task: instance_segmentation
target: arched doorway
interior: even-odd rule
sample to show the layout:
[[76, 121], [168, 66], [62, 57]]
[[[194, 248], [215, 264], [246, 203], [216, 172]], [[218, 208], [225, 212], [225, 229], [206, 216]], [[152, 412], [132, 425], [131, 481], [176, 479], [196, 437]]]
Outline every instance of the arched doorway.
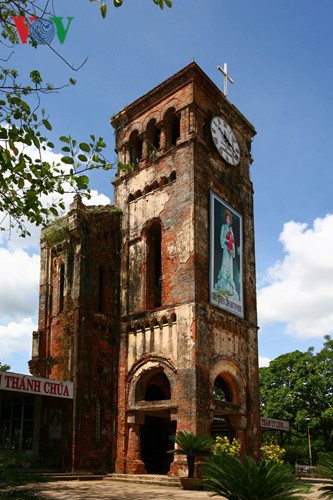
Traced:
[[169, 436], [175, 433], [176, 427], [176, 423], [171, 420], [170, 410], [168, 408], [171, 398], [171, 390], [168, 378], [162, 369], [149, 371], [141, 377], [137, 385], [137, 402], [145, 407], [141, 409], [144, 416], [144, 422], [141, 426], [140, 431], [141, 453], [141, 458], [148, 474], [167, 474], [170, 468], [173, 458], [172, 454], [168, 454], [169, 450], [173, 449], [173, 443], [169, 440]]
[[166, 453], [174, 448], [173, 443], [169, 440], [169, 436], [175, 433], [176, 427], [176, 423], [170, 420], [170, 414], [164, 414], [160, 411], [155, 414], [146, 414], [145, 417], [144, 423], [141, 427], [141, 458], [144, 463], [147, 474], [166, 474], [169, 472], [171, 463], [173, 459], [173, 455]]
[[214, 411], [210, 429], [212, 436], [223, 435], [227, 436], [230, 440], [236, 438], [241, 446], [241, 454], [246, 452], [245, 432], [247, 425], [246, 402], [246, 392], [244, 379], [241, 370], [236, 364], [229, 360], [224, 358], [219, 360], [212, 369], [211, 374], [211, 391], [214, 407]]
[[230, 387], [226, 380], [219, 374], [214, 380], [213, 391], [213, 398], [215, 407], [213, 420], [211, 424], [210, 431], [212, 437], [217, 437], [215, 436], [220, 435], [227, 436], [230, 440], [232, 437], [232, 430], [229, 423], [228, 416], [228, 412], [227, 408], [232, 404], [232, 392]]

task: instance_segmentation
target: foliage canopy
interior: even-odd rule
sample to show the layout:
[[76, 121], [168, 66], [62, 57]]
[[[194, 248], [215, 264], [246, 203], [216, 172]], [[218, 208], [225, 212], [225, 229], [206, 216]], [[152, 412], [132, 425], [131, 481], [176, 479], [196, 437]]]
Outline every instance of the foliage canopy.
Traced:
[[[17, 68], [12, 68], [10, 64], [14, 48], [20, 42], [13, 16], [24, 16], [27, 30], [31, 24], [31, 15], [40, 19], [57, 16], [49, 0], [0, 0], [0, 44], [1, 48], [0, 71], [0, 230], [16, 228], [22, 236], [28, 234], [25, 225], [26, 221], [39, 225], [47, 222], [52, 217], [57, 217], [65, 207], [62, 197], [66, 192], [83, 192], [89, 196], [89, 179], [87, 175], [90, 170], [98, 168], [108, 169], [113, 168], [104, 155], [105, 141], [91, 133], [88, 141], [79, 141], [67, 136], [59, 137], [63, 144], [61, 161], [54, 163], [47, 160], [46, 153], [54, 150], [54, 143], [49, 138], [52, 131], [52, 124], [42, 104], [42, 97], [51, 92], [59, 91], [66, 86], [75, 84], [75, 80], [71, 77], [68, 82], [58, 86], [45, 82], [39, 69], [31, 68], [29, 80], [25, 81], [21, 76]], [[160, 8], [173, 6], [171, 0], [152, 0]], [[103, 17], [105, 17], [107, 7], [104, 0], [89, 0], [98, 2]], [[38, 51], [38, 45], [34, 39], [29, 36], [27, 41]], [[119, 7], [123, 4], [123, 0], [113, 0], [113, 6]], [[46, 202], [47, 195], [57, 195], [54, 201]], [[74, 69], [68, 62], [63, 62]]]
[[290, 421], [290, 431], [285, 437], [285, 442], [296, 444], [307, 443], [307, 432], [309, 426], [313, 447], [319, 451], [333, 451], [333, 341], [330, 336], [326, 336], [323, 348], [316, 354], [311, 346], [306, 352], [296, 351], [282, 355], [272, 361], [268, 367], [260, 368], [260, 380], [261, 410], [262, 416], [286, 420]]

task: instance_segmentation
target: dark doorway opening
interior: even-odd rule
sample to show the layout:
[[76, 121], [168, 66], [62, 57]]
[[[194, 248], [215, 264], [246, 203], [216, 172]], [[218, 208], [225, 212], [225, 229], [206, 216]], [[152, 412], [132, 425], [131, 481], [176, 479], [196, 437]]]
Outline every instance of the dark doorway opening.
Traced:
[[170, 422], [170, 416], [164, 417], [146, 415], [144, 425], [141, 426], [141, 458], [145, 465], [148, 474], [167, 474], [170, 469], [170, 465], [173, 460], [173, 455], [168, 453], [168, 450], [172, 450], [174, 448], [174, 444], [169, 440], [169, 436], [176, 433], [176, 422]]
[[215, 439], [217, 435], [222, 436], [226, 436], [231, 440], [233, 436], [232, 435], [232, 431], [229, 425], [227, 417], [220, 413], [215, 413], [214, 416], [212, 424], [211, 422], [210, 431], [210, 435]]

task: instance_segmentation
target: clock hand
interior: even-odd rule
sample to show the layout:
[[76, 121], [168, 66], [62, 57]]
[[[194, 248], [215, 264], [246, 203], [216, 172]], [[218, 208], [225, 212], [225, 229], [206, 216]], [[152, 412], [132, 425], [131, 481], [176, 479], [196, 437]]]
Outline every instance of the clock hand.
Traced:
[[225, 133], [221, 128], [220, 126], [218, 127], [220, 131], [223, 136], [225, 141], [233, 151], [236, 157], [237, 159], [238, 157], [238, 152], [236, 152], [236, 151], [231, 143], [229, 139]]

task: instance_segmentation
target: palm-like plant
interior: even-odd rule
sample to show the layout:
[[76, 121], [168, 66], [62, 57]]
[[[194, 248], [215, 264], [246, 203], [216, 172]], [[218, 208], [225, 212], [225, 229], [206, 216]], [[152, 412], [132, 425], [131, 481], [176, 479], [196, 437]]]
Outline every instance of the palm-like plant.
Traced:
[[[27, 456], [22, 452], [15, 450], [0, 450], [0, 500], [31, 500], [40, 498], [38, 494], [33, 489], [31, 483], [45, 481], [45, 477], [30, 472], [22, 467], [27, 461]], [[30, 484], [30, 486], [23, 488], [16, 488], [19, 486], [26, 485]]]
[[216, 495], [220, 495], [230, 500], [278, 500], [301, 499], [298, 493], [305, 492], [304, 487], [299, 484], [293, 474], [292, 470], [289, 466], [270, 461], [262, 461], [257, 463], [251, 458], [246, 455], [242, 461], [235, 457], [227, 454], [222, 454], [210, 458], [207, 462], [202, 465], [201, 473], [206, 487]]
[[211, 449], [214, 444], [214, 442], [212, 438], [205, 434], [195, 434], [191, 432], [185, 431], [178, 431], [175, 436], [170, 436], [170, 440], [177, 444], [178, 448], [173, 450], [170, 450], [169, 453], [180, 454], [185, 455], [187, 460], [188, 466], [188, 477], [193, 479], [195, 468], [195, 460], [197, 456], [205, 456], [211, 453]]
[[297, 463], [298, 464], [302, 465], [303, 464], [307, 464], [308, 462], [308, 451], [307, 447], [300, 445], [289, 445], [284, 445], [285, 453], [283, 456], [283, 460], [293, 466]]
[[[321, 477], [328, 479], [333, 482], [333, 454], [326, 454], [321, 458], [318, 466], [318, 470]], [[328, 483], [318, 489], [324, 493], [321, 493], [320, 498], [326, 498], [330, 499], [333, 498], [333, 483]]]

